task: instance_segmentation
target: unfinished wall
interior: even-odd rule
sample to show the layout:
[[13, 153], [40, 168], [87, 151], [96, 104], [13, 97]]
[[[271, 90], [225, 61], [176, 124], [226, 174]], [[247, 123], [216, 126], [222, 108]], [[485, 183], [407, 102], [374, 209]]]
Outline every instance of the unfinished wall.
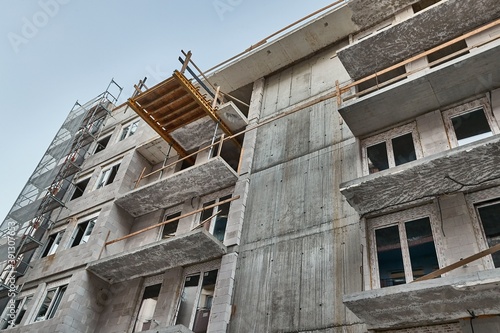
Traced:
[[[342, 305], [342, 294], [362, 290], [359, 217], [338, 191], [339, 184], [344, 180], [358, 177], [360, 168], [358, 143], [337, 113], [335, 100], [328, 100], [258, 128], [257, 132], [253, 165], [249, 177], [249, 187], [235, 280], [234, 310], [229, 326], [230, 332], [365, 332], [364, 325]], [[347, 80], [347, 75], [330, 50], [266, 79], [260, 116], [260, 120], [288, 111], [305, 102], [332, 91], [335, 80]]]

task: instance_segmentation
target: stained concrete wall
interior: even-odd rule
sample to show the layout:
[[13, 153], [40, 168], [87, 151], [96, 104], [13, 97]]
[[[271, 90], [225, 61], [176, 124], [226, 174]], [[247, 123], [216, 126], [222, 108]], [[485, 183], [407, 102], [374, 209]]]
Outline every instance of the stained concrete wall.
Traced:
[[[236, 272], [233, 304], [235, 308], [229, 326], [229, 332], [365, 332], [364, 325], [342, 305], [342, 293], [362, 289], [360, 240], [357, 214], [346, 202], [337, 189], [343, 180], [357, 177], [360, 171], [358, 143], [337, 113], [335, 100], [328, 100], [261, 127], [257, 131], [253, 164], [249, 177], [249, 187]], [[332, 91], [335, 80], [343, 81], [348, 78], [332, 49], [265, 79], [260, 120], [291, 110], [298, 105]]]

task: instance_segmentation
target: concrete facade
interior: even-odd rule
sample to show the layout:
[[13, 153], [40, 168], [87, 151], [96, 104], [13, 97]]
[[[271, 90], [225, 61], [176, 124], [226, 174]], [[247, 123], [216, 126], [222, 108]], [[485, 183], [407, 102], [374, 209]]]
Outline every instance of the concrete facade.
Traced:
[[[208, 117], [189, 123], [173, 132], [185, 149], [195, 153], [192, 164], [188, 164], [126, 104], [117, 107], [108, 115], [97, 139], [110, 137], [106, 148], [94, 154], [96, 142], [92, 143], [72, 184], [88, 180], [81, 196], [74, 196], [75, 186], [63, 196], [64, 206], [50, 211], [54, 223], [44, 236], [25, 274], [17, 279], [16, 308], [25, 310], [13, 315], [15, 323], [10, 322], [7, 290], [1, 291], [3, 314], [0, 328], [8, 332], [83, 332], [87, 333], [182, 332], [425, 333], [429, 332], [486, 333], [498, 331], [500, 324], [500, 266], [496, 255], [487, 254], [429, 281], [413, 281], [420, 277], [458, 262], [498, 244], [496, 225], [500, 225], [500, 95], [498, 22], [499, 13], [494, 1], [380, 1], [349, 0], [210, 74], [210, 81], [244, 100], [238, 111], [238, 131], [246, 124], [246, 132], [240, 136], [241, 150], [229, 140], [220, 148], [202, 150], [222, 135]], [[473, 48], [429, 68], [427, 55], [402, 65], [405, 76], [359, 95], [363, 84], [341, 89], [356, 80], [406, 60], [485, 24], [494, 24], [489, 28], [467, 36], [464, 42]], [[369, 52], [384, 55], [382, 63]]]

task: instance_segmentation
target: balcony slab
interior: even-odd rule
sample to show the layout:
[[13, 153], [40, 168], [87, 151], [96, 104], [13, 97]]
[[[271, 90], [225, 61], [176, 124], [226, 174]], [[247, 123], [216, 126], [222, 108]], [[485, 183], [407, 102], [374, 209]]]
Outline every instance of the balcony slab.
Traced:
[[171, 268], [200, 263], [214, 259], [219, 258], [227, 252], [226, 247], [204, 229], [197, 229], [197, 230], [171, 238], [162, 240], [134, 249], [114, 255], [100, 259], [88, 265], [87, 269], [107, 282], [114, 283], [159, 273]]
[[220, 157], [214, 157], [203, 163], [195, 165], [172, 175], [131, 191], [116, 199], [116, 204], [121, 207], [133, 216], [136, 217], [167, 207], [180, 203], [187, 199], [211, 193], [235, 184], [238, 177], [237, 173]]
[[470, 191], [488, 185], [500, 182], [500, 135], [496, 135], [485, 139], [404, 164], [347, 182], [340, 185], [340, 190], [351, 206], [357, 210], [361, 215], [391, 207], [410, 203], [419, 200], [455, 191]]
[[482, 315], [498, 315], [500, 311], [500, 269], [494, 269], [461, 276], [444, 277], [426, 281], [417, 282], [374, 290], [364, 291], [343, 296], [344, 304], [372, 329], [383, 329], [412, 326], [419, 326], [452, 321], [470, 317], [469, 311]]
[[498, 41], [487, 45], [481, 49], [433, 68], [421, 71], [413, 76], [356, 99], [349, 100], [342, 105], [339, 111], [345, 121], [355, 136], [362, 137], [390, 127], [402, 122], [415, 118], [432, 110], [436, 110], [495, 89], [500, 87], [500, 46]]

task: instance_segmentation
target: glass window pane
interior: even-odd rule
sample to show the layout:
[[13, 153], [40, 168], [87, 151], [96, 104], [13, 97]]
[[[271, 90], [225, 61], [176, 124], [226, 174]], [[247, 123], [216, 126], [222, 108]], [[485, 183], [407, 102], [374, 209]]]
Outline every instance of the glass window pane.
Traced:
[[[500, 203], [489, 205], [478, 208], [478, 210], [485, 234], [489, 247], [496, 246], [494, 245], [500, 244]], [[500, 267], [500, 251], [492, 254], [493, 261], [496, 268]]]
[[483, 108], [458, 116], [451, 118], [453, 126], [459, 146], [475, 141], [479, 140], [492, 135], [490, 127], [488, 123]]
[[45, 315], [47, 314], [48, 310], [53, 298], [54, 298], [57, 289], [53, 289], [48, 291], [46, 296], [40, 308], [36, 317], [35, 321], [38, 321], [45, 320]]
[[376, 242], [380, 281], [380, 286], [384, 287], [407, 283], [406, 282], [400, 240], [398, 228], [397, 226], [393, 226], [375, 230]]
[[405, 223], [409, 251], [414, 280], [435, 270], [439, 269], [439, 266], [429, 218], [428, 217]]
[[208, 325], [212, 303], [218, 271], [214, 270], [212, 271], [204, 273], [201, 291], [196, 312], [195, 319], [193, 326], [193, 333], [202, 333], [206, 332]]
[[200, 275], [187, 276], [186, 278], [182, 294], [177, 317], [176, 324], [181, 324], [189, 328], [191, 317], [195, 304], [197, 291], [200, 278]]
[[400, 165], [412, 161], [416, 160], [416, 156], [414, 144], [412, 135], [413, 134], [409, 133], [392, 139], [393, 153], [394, 151], [395, 166]]
[[369, 147], [367, 147], [367, 153], [369, 169], [370, 174], [390, 168], [389, 167], [386, 144], [384, 141], [380, 143]]
[[27, 308], [33, 297], [32, 295], [27, 297], [26, 298], [26, 299], [22, 305], [21, 308], [18, 309], [17, 316], [15, 320], [14, 325], [18, 325], [20, 323], [24, 316], [27, 310]]
[[50, 307], [47, 317], [47, 319], [53, 318], [60, 304], [62, 298], [66, 290], [67, 286], [63, 286], [58, 289], [57, 293], [53, 302], [51, 305], [51, 309]]

